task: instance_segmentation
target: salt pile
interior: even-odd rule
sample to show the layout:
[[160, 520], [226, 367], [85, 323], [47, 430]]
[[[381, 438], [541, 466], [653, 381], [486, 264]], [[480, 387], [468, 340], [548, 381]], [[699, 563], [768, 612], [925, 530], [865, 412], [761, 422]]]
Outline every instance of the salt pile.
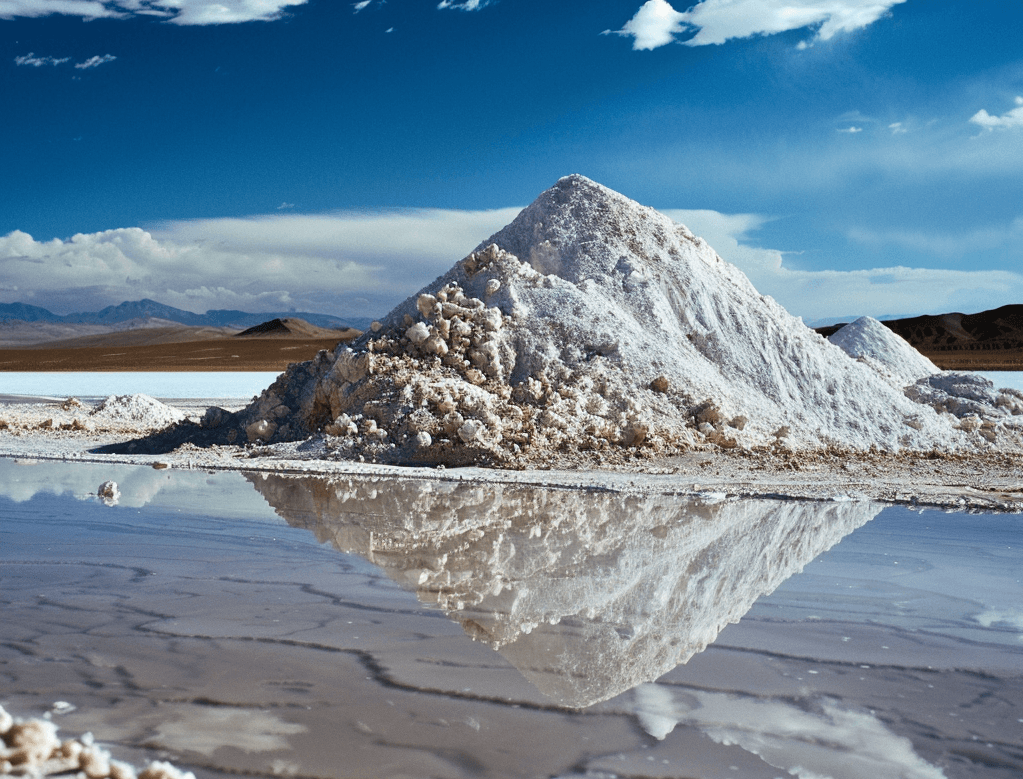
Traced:
[[93, 417], [110, 422], [129, 422], [142, 429], [161, 429], [185, 419], [185, 414], [147, 395], [140, 394], [130, 395], [110, 395], [89, 413]]
[[[680, 452], [699, 446], [947, 450], [987, 445], [987, 440], [959, 428], [954, 417], [908, 398], [873, 368], [850, 357], [755, 289], [746, 277], [681, 224], [579, 175], [562, 179], [442, 277], [392, 311], [376, 328], [351, 345], [292, 367], [230, 423], [226, 441], [269, 443], [300, 440], [321, 433], [323, 447], [338, 456], [404, 463], [531, 465], [596, 456], [602, 461], [633, 454]], [[226, 420], [218, 414], [206, 426], [219, 428]]]
[[900, 388], [942, 371], [904, 339], [877, 320], [864, 316], [836, 331], [828, 340], [853, 357], [864, 361], [894, 386]]

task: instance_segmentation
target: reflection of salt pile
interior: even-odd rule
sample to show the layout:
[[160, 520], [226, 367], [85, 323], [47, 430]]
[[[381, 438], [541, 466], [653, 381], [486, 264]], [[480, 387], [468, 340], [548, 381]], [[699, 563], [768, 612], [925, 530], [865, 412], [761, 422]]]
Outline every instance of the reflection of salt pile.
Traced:
[[95, 418], [110, 423], [130, 424], [139, 429], [160, 429], [184, 420], [184, 413], [144, 394], [120, 395], [110, 395], [89, 414]]
[[57, 727], [51, 720], [14, 718], [0, 706], [0, 776], [39, 777], [76, 774], [87, 779], [176, 779], [195, 779], [194, 774], [181, 771], [169, 763], [155, 761], [137, 775], [133, 767], [123, 762], [112, 759], [109, 752], [93, 742], [91, 734], [61, 741], [57, 735]]
[[704, 649], [728, 623], [737, 621], [761, 594], [767, 593], [845, 535], [874, 517], [879, 507], [865, 503], [804, 503], [758, 500], [707, 502], [664, 496], [635, 496], [494, 485], [489, 486], [379, 480], [306, 479], [262, 474], [249, 479], [288, 524], [313, 530], [319, 540], [367, 557], [424, 601], [439, 605], [473, 637], [495, 646], [541, 691], [567, 705], [585, 706], [657, 677]]
[[[931, 450], [986, 443], [953, 428], [951, 419], [909, 399], [868, 366], [853, 360], [753, 288], [746, 277], [683, 226], [581, 176], [568, 176], [542, 195], [512, 222], [418, 295], [405, 302], [353, 345], [292, 367], [234, 421], [227, 440], [270, 442], [297, 440], [322, 431], [328, 448], [345, 457], [364, 456], [392, 462], [525, 464], [597, 450], [605, 460], [624, 448], [671, 452], [708, 444], [724, 447], [767, 445]], [[219, 417], [208, 421], [207, 428], [224, 424]]]
[[868, 365], [894, 387], [902, 389], [909, 399], [957, 418], [956, 427], [992, 442], [999, 438], [999, 433], [1010, 433], [1020, 429], [1006, 418], [1023, 415], [1023, 392], [1010, 388], [996, 390], [990, 380], [973, 374], [957, 372], [943, 372], [902, 338], [876, 320], [863, 317], [833, 333], [829, 340], [854, 357]]

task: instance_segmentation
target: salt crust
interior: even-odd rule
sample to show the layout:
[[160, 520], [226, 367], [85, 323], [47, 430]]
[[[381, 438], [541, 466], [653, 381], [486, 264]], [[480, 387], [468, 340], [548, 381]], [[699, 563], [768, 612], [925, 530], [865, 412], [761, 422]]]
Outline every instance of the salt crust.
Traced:
[[109, 751], [94, 743], [92, 735], [87, 733], [80, 737], [61, 740], [57, 735], [57, 727], [51, 720], [34, 718], [25, 719], [11, 716], [0, 706], [0, 776], [14, 776], [38, 779], [42, 777], [74, 773], [87, 779], [196, 779], [192, 772], [184, 772], [167, 762], [154, 761], [139, 773], [129, 764], [112, 759]]
[[794, 450], [973, 451], [986, 448], [1019, 449], [1022, 429], [1010, 412], [966, 426], [931, 396], [906, 396], [887, 373], [915, 372], [919, 363], [887, 347], [855, 360], [754, 289], [746, 277], [683, 226], [579, 175], [561, 180], [443, 276], [391, 312], [377, 328], [351, 345], [291, 367], [239, 416], [211, 415], [204, 427], [228, 427], [226, 442], [279, 443], [319, 436], [324, 455], [396, 463], [526, 466], [598, 452], [610, 461], [626, 450], [669, 454], [698, 448], [779, 447]]

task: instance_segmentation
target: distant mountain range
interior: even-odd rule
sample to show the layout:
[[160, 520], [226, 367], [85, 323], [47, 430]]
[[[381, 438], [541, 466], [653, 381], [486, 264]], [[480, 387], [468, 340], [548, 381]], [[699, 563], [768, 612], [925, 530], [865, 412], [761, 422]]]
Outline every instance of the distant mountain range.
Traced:
[[304, 320], [318, 327], [333, 329], [351, 327], [361, 330], [367, 329], [372, 320], [364, 317], [341, 318], [330, 315], [308, 312], [271, 312], [253, 313], [235, 310], [209, 310], [204, 314], [198, 314], [162, 304], [150, 299], [144, 299], [137, 301], [129, 301], [94, 312], [84, 312], [61, 315], [55, 314], [44, 308], [21, 303], [0, 304], [0, 321], [18, 320], [28, 322], [112, 325], [132, 320], [152, 318], [166, 320], [189, 326], [231, 327], [245, 329], [273, 319], [295, 318]]

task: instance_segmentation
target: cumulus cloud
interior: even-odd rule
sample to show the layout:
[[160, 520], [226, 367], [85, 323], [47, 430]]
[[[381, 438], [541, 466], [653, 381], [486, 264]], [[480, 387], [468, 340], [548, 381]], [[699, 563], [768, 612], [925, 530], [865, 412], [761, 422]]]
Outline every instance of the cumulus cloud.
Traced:
[[[706, 210], [662, 210], [666, 215], [685, 225], [708, 242], [723, 259], [739, 267], [762, 294], [770, 295], [792, 313], [809, 321], [836, 316], [931, 313], [939, 311], [979, 311], [1023, 300], [1023, 274], [997, 270], [963, 270], [897, 266], [845, 271], [789, 268], [785, 264], [785, 252], [753, 245], [749, 235], [768, 221], [766, 217], [750, 214], [727, 214]], [[1009, 246], [1023, 234], [1022, 217], [1006, 229], [978, 232], [964, 237], [959, 246]], [[926, 243], [911, 244], [913, 237], [924, 242], [924, 236], [910, 233], [888, 234], [850, 231], [850, 237], [863, 242], [904, 241], [905, 247], [914, 249], [947, 246], [952, 236], [934, 236]]]
[[26, 55], [16, 56], [13, 61], [19, 66], [29, 66], [33, 67], [52, 66], [58, 66], [69, 61], [70, 57], [58, 58], [50, 56], [40, 57], [36, 56], [31, 52]]
[[907, 0], [704, 0], [685, 12], [678, 12], [665, 0], [648, 0], [618, 34], [635, 37], [633, 49], [652, 49], [673, 42], [677, 34], [695, 30], [695, 35], [682, 42], [690, 46], [721, 44], [731, 39], [766, 35], [812, 27], [815, 31], [815, 40], [829, 40], [840, 32], [849, 32], [866, 27], [889, 13], [890, 8]]
[[675, 35], [684, 32], [686, 28], [682, 23], [685, 14], [676, 12], [666, 0], [647, 0], [618, 33], [634, 37], [633, 50], [651, 50], [673, 42]]
[[160, 17], [171, 23], [183, 25], [208, 25], [272, 20], [281, 17], [285, 8], [305, 4], [306, 0], [0, 0], [0, 18], [7, 19], [18, 17], [42, 17], [56, 14], [82, 17], [87, 19], [106, 18], [126, 18], [139, 15]]
[[1017, 96], [1014, 101], [1017, 107], [1000, 116], [993, 116], [984, 109], [979, 110], [969, 121], [991, 131], [998, 129], [1008, 129], [1023, 128], [1023, 96]]
[[372, 213], [349, 212], [315, 215], [285, 213], [247, 218], [168, 222], [144, 230], [135, 226], [41, 242], [19, 230], [0, 238], [0, 277], [10, 289], [0, 291], [0, 301], [33, 303], [61, 313], [94, 309], [143, 296], [200, 314], [211, 308], [233, 308], [252, 311], [300, 309], [351, 316], [379, 316], [441, 274], [483, 240], [513, 219], [519, 208], [488, 211], [407, 210]]

